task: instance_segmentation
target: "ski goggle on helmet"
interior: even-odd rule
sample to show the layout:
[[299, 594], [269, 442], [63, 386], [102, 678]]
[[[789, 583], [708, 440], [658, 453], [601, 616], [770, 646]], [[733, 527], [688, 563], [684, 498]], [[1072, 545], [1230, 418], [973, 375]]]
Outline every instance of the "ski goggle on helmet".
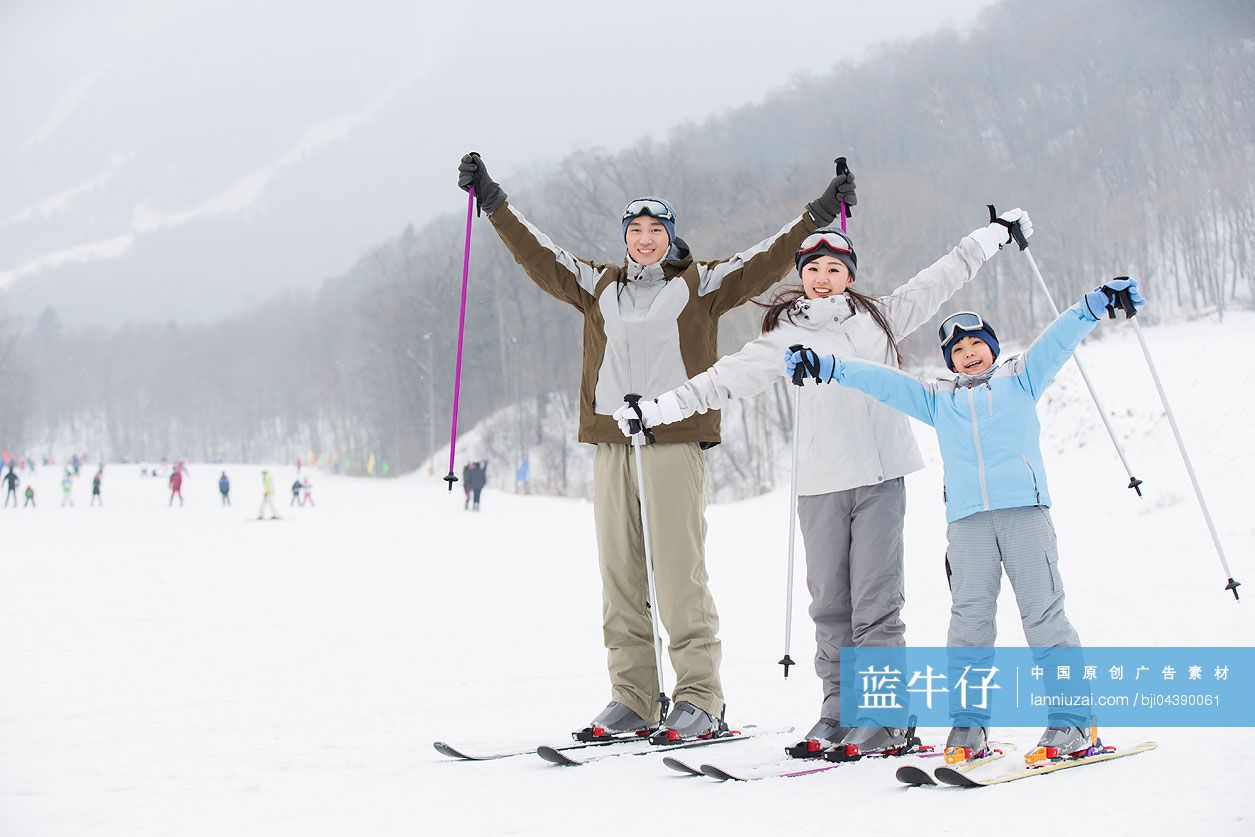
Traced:
[[824, 255], [845, 256], [856, 266], [857, 260], [852, 241], [843, 233], [837, 230], [829, 229], [823, 229], [811, 234], [804, 240], [795, 254], [795, 268], [800, 270], [803, 261], [814, 255]]
[[642, 215], [647, 215], [659, 220], [675, 221], [674, 212], [665, 202], [654, 198], [641, 198], [630, 202], [625, 208], [621, 219], [626, 221]]
[[957, 332], [972, 332], [985, 331], [996, 340], [997, 336], [992, 326], [985, 321], [980, 315], [974, 312], [964, 311], [955, 314], [945, 319], [939, 329], [939, 341], [944, 348], [955, 336]]

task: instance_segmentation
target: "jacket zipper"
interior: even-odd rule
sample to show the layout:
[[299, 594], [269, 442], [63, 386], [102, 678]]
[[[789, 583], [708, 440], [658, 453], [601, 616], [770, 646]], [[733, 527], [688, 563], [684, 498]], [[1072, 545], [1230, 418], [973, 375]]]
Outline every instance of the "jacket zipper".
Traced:
[[983, 456], [978, 428], [977, 417], [975, 410], [972, 388], [968, 386], [967, 391], [971, 416], [973, 438], [977, 457], [978, 471], [984, 510], [990, 510]]

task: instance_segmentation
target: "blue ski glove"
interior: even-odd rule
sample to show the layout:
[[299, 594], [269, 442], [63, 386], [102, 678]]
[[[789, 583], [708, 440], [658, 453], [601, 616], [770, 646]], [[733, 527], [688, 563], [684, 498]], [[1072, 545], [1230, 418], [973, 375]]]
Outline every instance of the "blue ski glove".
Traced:
[[785, 371], [791, 379], [798, 368], [802, 370], [801, 378], [813, 377], [817, 383], [829, 383], [841, 369], [841, 361], [833, 355], [818, 355], [811, 349], [804, 348], [799, 351], [786, 350], [785, 357]]
[[1146, 304], [1146, 300], [1141, 296], [1137, 279], [1126, 277], [1120, 277], [1109, 281], [1102, 286], [1085, 294], [1082, 301], [1087, 311], [1096, 322], [1108, 313], [1114, 313], [1116, 309], [1115, 297], [1119, 292], [1127, 290], [1135, 308], [1140, 308]]

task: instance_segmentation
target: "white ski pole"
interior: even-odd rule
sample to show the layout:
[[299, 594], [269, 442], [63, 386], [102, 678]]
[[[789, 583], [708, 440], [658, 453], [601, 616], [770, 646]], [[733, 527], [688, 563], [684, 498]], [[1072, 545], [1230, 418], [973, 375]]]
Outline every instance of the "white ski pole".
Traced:
[[[803, 368], [800, 364], [794, 371], [792, 381], [794, 386], [792, 456], [791, 461], [791, 487], [789, 509], [789, 523], [784, 643], [784, 654], [778, 664], [783, 666], [786, 680], [789, 673], [789, 667], [796, 664], [790, 655], [795, 556], [796, 514], [798, 493], [797, 488], [797, 480], [799, 449], [800, 407], [800, 393], [803, 382]], [[803, 351], [804, 347], [800, 345], [789, 346], [791, 352]]]
[[651, 617], [659, 694], [656, 698], [660, 708], [660, 724], [665, 723], [671, 700], [666, 696], [663, 663], [662, 636], [658, 612], [658, 601], [651, 544], [642, 458], [643, 440], [648, 435], [651, 442], [653, 435], [645, 425], [638, 404], [640, 395], [630, 394], [625, 396], [625, 401], [636, 411], [638, 418], [630, 420], [630, 428], [633, 432], [632, 442], [637, 474], [639, 502], [643, 536], [649, 600], [648, 605]]
[[[1126, 289], [1116, 292], [1106, 291], [1111, 302], [1108, 307], [1109, 316], [1114, 319], [1116, 307], [1123, 309], [1127, 319], [1132, 320], [1133, 328], [1147, 363], [1198, 501], [1227, 580], [1225, 589], [1233, 593], [1235, 600], [1239, 600], [1237, 588], [1241, 583], [1235, 580], [1225, 557], [1219, 537], [1186, 448], [1182, 436], [1138, 321], [1135, 319], [1136, 311], [1130, 291]], [[1116, 276], [1117, 280], [1130, 278]]]
[[[1134, 490], [1138, 496], [1143, 496], [1140, 487], [1143, 481], [1134, 476], [1125, 454], [1094, 387], [1078, 354], [1073, 353], [1073, 360], [1088, 390], [1125, 470], [1130, 480], [1127, 487]], [[1060, 312], [1029, 249], [1028, 240], [1023, 235], [1018, 223], [1008, 224], [998, 219], [993, 205], [987, 205], [991, 216], [991, 223], [1001, 223], [1007, 227], [1020, 249], [1025, 255], [1033, 273], [1056, 317]]]

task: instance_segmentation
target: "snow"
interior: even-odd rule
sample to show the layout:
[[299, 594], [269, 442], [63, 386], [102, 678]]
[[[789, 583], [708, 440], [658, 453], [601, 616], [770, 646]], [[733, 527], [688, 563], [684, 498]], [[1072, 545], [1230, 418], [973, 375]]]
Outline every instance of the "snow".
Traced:
[[[388, 481], [312, 475], [317, 509], [288, 509], [292, 468], [275, 468], [282, 522], [253, 521], [260, 495], [259, 466], [192, 464], [185, 508], [167, 508], [164, 480], [141, 478], [136, 465], [106, 466], [103, 509], [87, 507], [90, 470], [75, 485], [75, 509], [60, 509], [57, 469], [42, 468], [36, 478], [39, 510], [0, 510], [0, 835], [327, 835], [674, 833], [750, 834], [838, 828], [862, 834], [959, 833], [1065, 828], [1115, 834], [1251, 834], [1250, 781], [1240, 770], [1255, 733], [1246, 729], [1109, 729], [1104, 737], [1115, 745], [1158, 739], [1160, 750], [1115, 763], [980, 791], [902, 788], [891, 778], [897, 762], [855, 764], [809, 778], [735, 785], [673, 775], [654, 757], [612, 759], [576, 769], [556, 769], [531, 756], [481, 764], [450, 762], [430, 748], [434, 739], [462, 746], [557, 742], [607, 702], [591, 506], [581, 501], [486, 492], [480, 514], [465, 512], [435, 473]], [[1141, 354], [1128, 326], [1105, 322], [1106, 339], [1088, 341], [1081, 351], [1147, 494], [1135, 498], [1073, 366], [1066, 368], [1042, 405], [1046, 453], [1070, 617], [1090, 645], [1245, 645], [1252, 640], [1251, 603], [1230, 596]], [[792, 656], [803, 663], [786, 682], [780, 674], [788, 489], [709, 510], [708, 564], [723, 623], [724, 681], [732, 722], [808, 728], [819, 706], [800, 571]], [[1236, 576], [1255, 597], [1255, 530], [1248, 497], [1255, 456], [1247, 436], [1254, 384], [1255, 313], [1145, 329]], [[929, 466], [908, 480], [908, 642], [940, 644], [948, 616], [939, 464], [929, 430], [917, 426]], [[786, 741], [778, 737], [708, 750], [711, 759], [732, 764], [773, 756]], [[998, 621], [1003, 644], [1023, 644], [1014, 603], [1005, 587]], [[215, 481], [223, 466], [232, 475], [236, 506], [219, 507]], [[1039, 729], [996, 729], [994, 737], [1028, 747]]]

